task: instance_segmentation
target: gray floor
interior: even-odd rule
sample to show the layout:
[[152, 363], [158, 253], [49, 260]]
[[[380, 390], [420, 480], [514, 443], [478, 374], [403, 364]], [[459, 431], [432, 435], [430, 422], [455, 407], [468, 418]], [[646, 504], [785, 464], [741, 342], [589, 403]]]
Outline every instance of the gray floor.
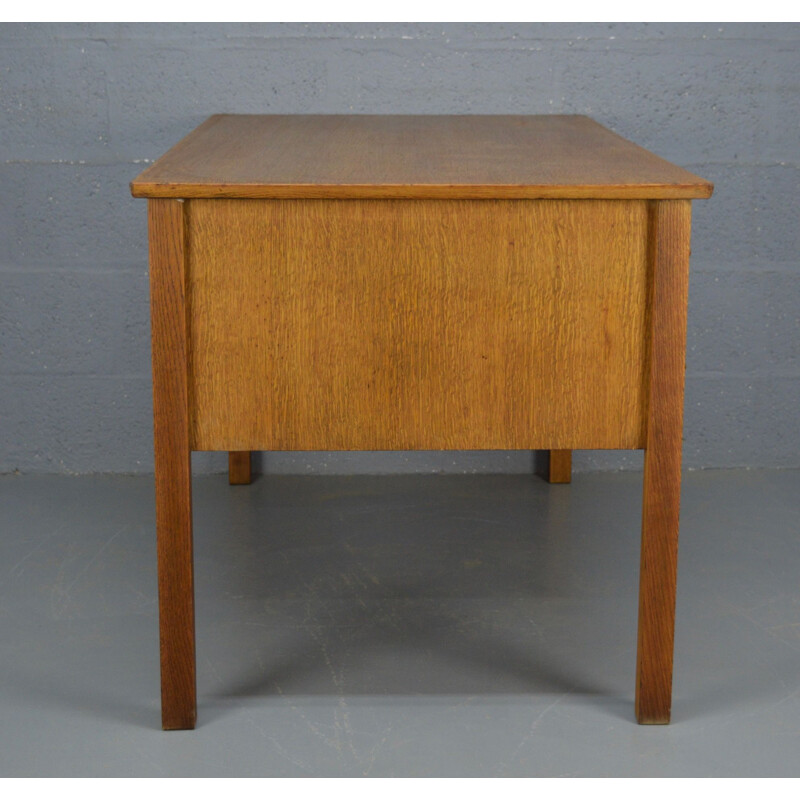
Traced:
[[200, 726], [196, 731], [165, 733], [159, 730], [156, 578], [152, 479], [137, 477], [0, 477], [0, 775], [511, 776], [800, 775], [800, 475], [798, 471], [689, 472], [684, 482], [673, 714], [669, 727], [638, 727], [632, 719], [641, 474], [585, 474], [562, 488], [525, 476], [264, 477], [249, 487], [229, 487], [222, 475], [194, 480]]

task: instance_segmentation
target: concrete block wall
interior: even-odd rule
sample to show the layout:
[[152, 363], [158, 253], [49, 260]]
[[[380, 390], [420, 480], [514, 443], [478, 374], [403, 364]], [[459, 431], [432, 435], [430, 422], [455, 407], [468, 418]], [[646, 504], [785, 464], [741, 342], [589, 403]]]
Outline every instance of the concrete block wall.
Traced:
[[[80, 24], [0, 24], [0, 472], [151, 472], [152, 440], [145, 203], [129, 197], [128, 181], [211, 113], [582, 113], [717, 184], [713, 199], [695, 203], [686, 396], [685, 463], [688, 467], [800, 466], [800, 24]], [[532, 456], [527, 453], [265, 454], [261, 467], [274, 472], [530, 471]], [[576, 453], [577, 470], [640, 466], [639, 454]], [[199, 472], [224, 469], [220, 454], [198, 454], [194, 465]]]

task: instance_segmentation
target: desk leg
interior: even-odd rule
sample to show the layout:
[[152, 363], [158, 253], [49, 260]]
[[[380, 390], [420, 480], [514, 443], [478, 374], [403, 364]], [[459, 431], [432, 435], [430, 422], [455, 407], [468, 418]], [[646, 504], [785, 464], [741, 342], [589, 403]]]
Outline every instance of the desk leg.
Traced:
[[184, 203], [171, 199], [151, 199], [148, 206], [150, 263], [153, 386], [154, 390], [154, 436], [161, 670], [162, 723], [164, 730], [193, 728], [196, 720], [196, 684], [192, 534], [191, 469], [188, 412], [187, 340], [185, 305], [185, 244]]
[[229, 451], [229, 485], [246, 485], [251, 483], [251, 451]]
[[651, 328], [649, 394], [644, 475], [636, 693], [636, 718], [641, 724], [666, 724], [670, 720], [681, 471], [681, 460], [690, 229], [690, 201], [655, 201], [651, 207]]
[[567, 484], [571, 482], [571, 472], [572, 450], [549, 450], [548, 483]]

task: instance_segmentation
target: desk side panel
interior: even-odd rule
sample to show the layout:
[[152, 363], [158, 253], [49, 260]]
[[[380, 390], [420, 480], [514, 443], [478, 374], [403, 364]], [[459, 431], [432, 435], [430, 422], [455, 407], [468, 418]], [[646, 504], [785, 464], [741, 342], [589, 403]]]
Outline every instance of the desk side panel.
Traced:
[[189, 237], [188, 302], [190, 349], [191, 440], [195, 450], [325, 450], [641, 448], [644, 444], [648, 261], [646, 201], [543, 200], [197, 200], [186, 202]]

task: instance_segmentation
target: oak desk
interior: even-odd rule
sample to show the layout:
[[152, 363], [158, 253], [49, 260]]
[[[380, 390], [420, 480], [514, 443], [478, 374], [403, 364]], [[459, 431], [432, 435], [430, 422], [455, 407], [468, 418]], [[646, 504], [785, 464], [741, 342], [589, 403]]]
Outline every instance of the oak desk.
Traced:
[[569, 481], [572, 448], [645, 449], [636, 696], [636, 716], [641, 723], [668, 723], [671, 695], [691, 199], [710, 197], [713, 185], [619, 137], [584, 116], [251, 116], [218, 115], [210, 118], [132, 182], [133, 196], [148, 197], [163, 727], [193, 728], [196, 712], [190, 451], [228, 450], [231, 482], [249, 483], [251, 450], [549, 449], [553, 481]]

